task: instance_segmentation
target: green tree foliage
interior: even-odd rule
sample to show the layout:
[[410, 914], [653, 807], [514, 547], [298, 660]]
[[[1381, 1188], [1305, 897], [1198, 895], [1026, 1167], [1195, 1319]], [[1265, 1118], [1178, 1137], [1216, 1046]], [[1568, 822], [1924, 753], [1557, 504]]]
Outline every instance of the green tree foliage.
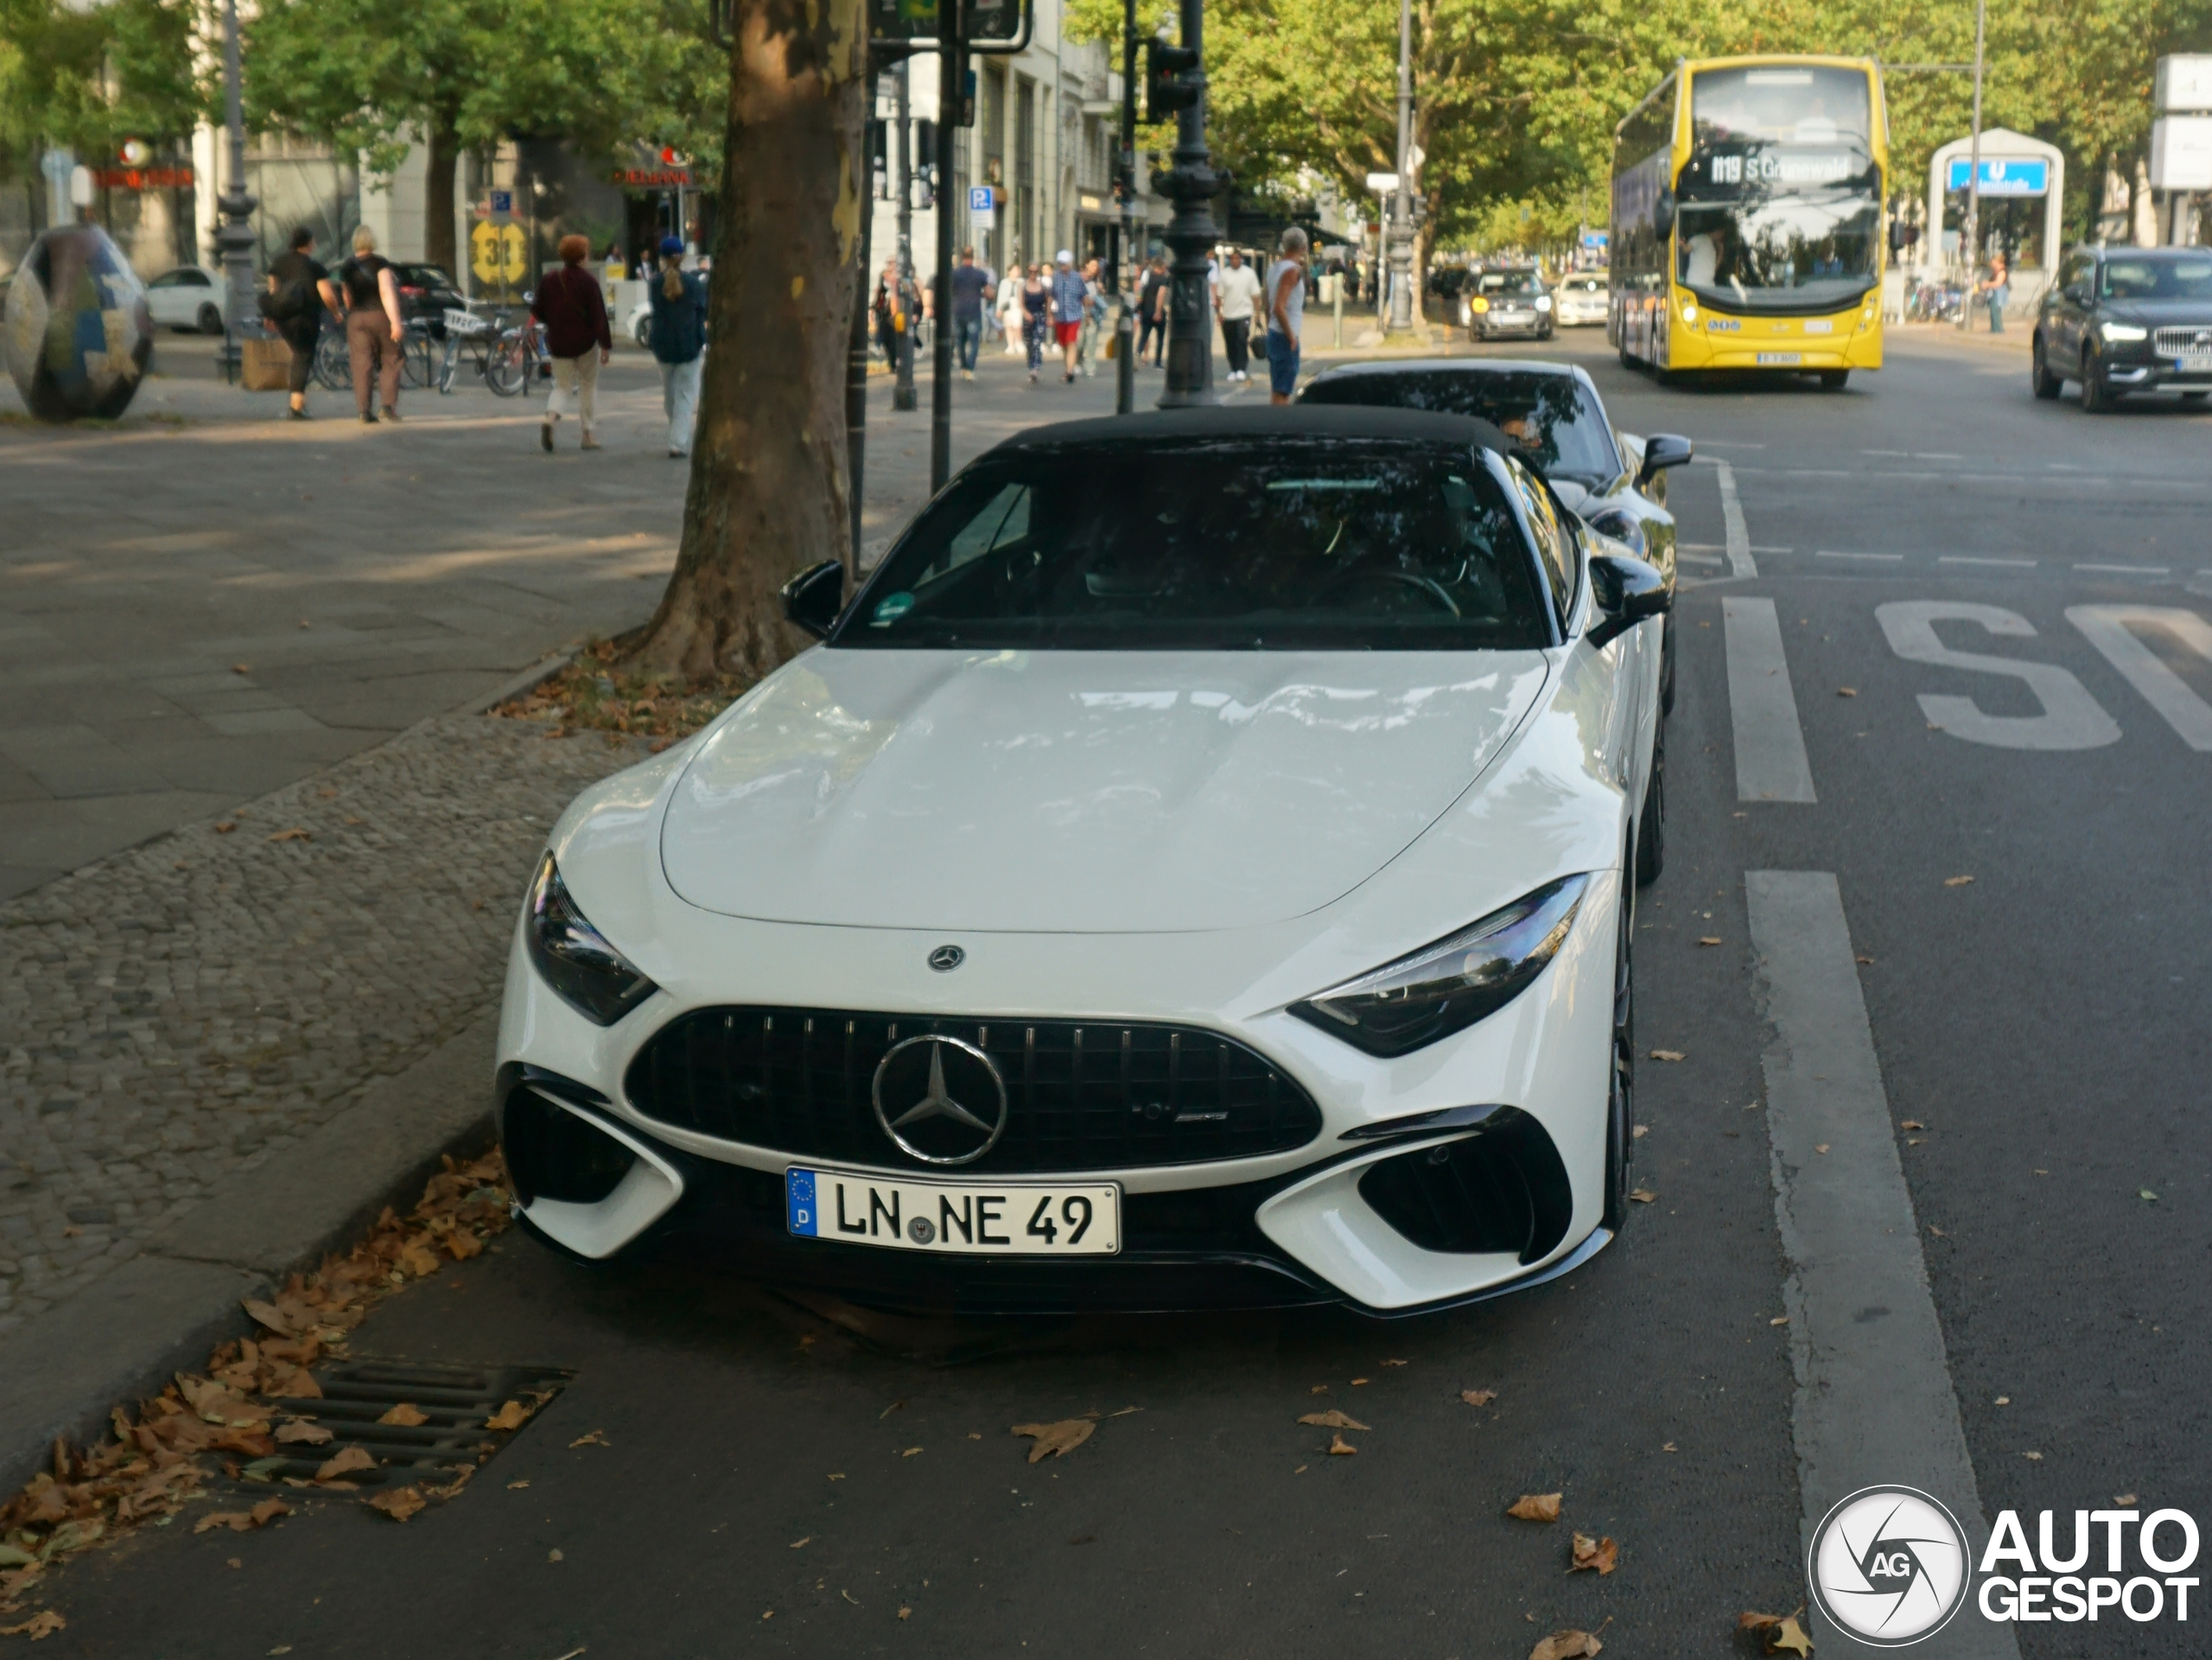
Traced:
[[186, 0], [116, 0], [82, 8], [58, 0], [0, 0], [0, 171], [29, 171], [48, 145], [67, 146], [87, 160], [111, 157], [123, 142], [135, 137], [156, 145], [186, 139], [202, 114], [207, 90], [194, 80], [194, 14]]

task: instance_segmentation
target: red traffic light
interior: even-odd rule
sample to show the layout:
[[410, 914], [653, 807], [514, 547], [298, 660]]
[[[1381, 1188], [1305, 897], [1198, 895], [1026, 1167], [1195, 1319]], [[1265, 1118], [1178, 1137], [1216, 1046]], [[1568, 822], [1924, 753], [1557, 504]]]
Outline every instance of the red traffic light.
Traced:
[[1157, 123], [1198, 104], [1205, 88], [1205, 79], [1200, 63], [1200, 54], [1195, 49], [1152, 39], [1146, 41], [1147, 62], [1146, 73], [1147, 121]]

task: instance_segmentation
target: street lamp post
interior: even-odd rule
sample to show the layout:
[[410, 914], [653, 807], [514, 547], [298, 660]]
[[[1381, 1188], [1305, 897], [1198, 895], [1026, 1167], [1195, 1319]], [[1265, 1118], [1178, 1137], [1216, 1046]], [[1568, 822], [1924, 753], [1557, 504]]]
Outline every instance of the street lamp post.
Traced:
[[1974, 285], [1979, 268], [1979, 191], [1983, 97], [1986, 0], [1977, 0], [1973, 97], [1973, 111], [1967, 200], [1962, 245], [1967, 270], [1967, 300], [1961, 308], [1959, 328], [1963, 332], [1968, 328], [1972, 314]]
[[[897, 188], [899, 193], [896, 212], [897, 257], [899, 277], [902, 284], [912, 284], [914, 276], [912, 247], [912, 163], [908, 60], [900, 60], [894, 72]], [[896, 355], [893, 407], [898, 410], [912, 410], [918, 407], [914, 373], [916, 315], [907, 315], [905, 332], [897, 334], [893, 346]], [[905, 295], [896, 296], [901, 308], [905, 304]]]
[[235, 378], [241, 355], [241, 342], [249, 318], [259, 316], [253, 293], [252, 251], [257, 238], [248, 220], [258, 204], [245, 187], [240, 46], [236, 0], [226, 0], [224, 56], [228, 148], [228, 188], [216, 201], [226, 222], [217, 228], [215, 240], [225, 271], [228, 301], [224, 360], [226, 377]]
[[1410, 0], [1402, 0], [1398, 77], [1397, 187], [1393, 197], [1389, 226], [1391, 285], [1389, 332], [1403, 333], [1412, 328], [1412, 278], [1413, 266], [1412, 182], [1409, 163], [1412, 138], [1412, 96], [1410, 70]]
[[[1165, 387], [1157, 406], [1165, 409], [1215, 404], [1218, 400], [1211, 379], [1211, 321], [1207, 278], [1210, 252], [1221, 236], [1211, 213], [1213, 196], [1228, 181], [1226, 175], [1212, 167], [1205, 134], [1205, 101], [1201, 72], [1198, 96], [1179, 112], [1173, 168], [1154, 176], [1154, 185], [1173, 200], [1175, 210], [1163, 237], [1175, 255], [1172, 266]], [[1203, 63], [1203, 0], [1179, 0], [1181, 46]]]
[[1136, 0], [1124, 0], [1123, 96], [1118, 137], [1117, 193], [1120, 198], [1120, 217], [1113, 283], [1117, 305], [1116, 325], [1116, 414], [1134, 412], [1136, 337], [1135, 302], [1145, 263], [1136, 239], [1135, 128], [1136, 124]]

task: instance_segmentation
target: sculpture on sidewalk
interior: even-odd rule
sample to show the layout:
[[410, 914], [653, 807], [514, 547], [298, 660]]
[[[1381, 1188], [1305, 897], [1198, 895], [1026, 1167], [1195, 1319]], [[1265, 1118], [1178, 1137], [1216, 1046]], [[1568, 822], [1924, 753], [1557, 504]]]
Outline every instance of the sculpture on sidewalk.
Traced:
[[152, 326], [141, 283], [118, 247], [98, 226], [81, 225], [52, 229], [38, 239], [21, 264], [8, 292], [5, 316], [5, 350], [9, 371], [30, 413], [41, 420], [60, 423], [84, 417], [117, 419], [131, 402], [153, 351]]

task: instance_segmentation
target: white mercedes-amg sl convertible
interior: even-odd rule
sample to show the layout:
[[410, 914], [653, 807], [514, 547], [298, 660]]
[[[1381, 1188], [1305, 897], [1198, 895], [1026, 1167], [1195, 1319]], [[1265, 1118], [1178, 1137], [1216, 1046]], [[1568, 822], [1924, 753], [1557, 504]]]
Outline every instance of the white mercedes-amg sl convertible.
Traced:
[[1494, 427], [1471, 418], [1387, 409], [1309, 407], [1147, 415], [1035, 429], [980, 456], [921, 512], [849, 603], [834, 563], [792, 579], [786, 614], [818, 639], [683, 745], [586, 791], [555, 826], [516, 929], [500, 1036], [497, 1104], [519, 1215], [543, 1239], [590, 1259], [659, 1237], [765, 1279], [903, 1308], [1052, 1312], [1337, 1302], [1393, 1315], [1459, 1303], [1550, 1279], [1592, 1256], [1622, 1224], [1630, 1142], [1632, 896], [1662, 855], [1658, 570], [1575, 518]]

